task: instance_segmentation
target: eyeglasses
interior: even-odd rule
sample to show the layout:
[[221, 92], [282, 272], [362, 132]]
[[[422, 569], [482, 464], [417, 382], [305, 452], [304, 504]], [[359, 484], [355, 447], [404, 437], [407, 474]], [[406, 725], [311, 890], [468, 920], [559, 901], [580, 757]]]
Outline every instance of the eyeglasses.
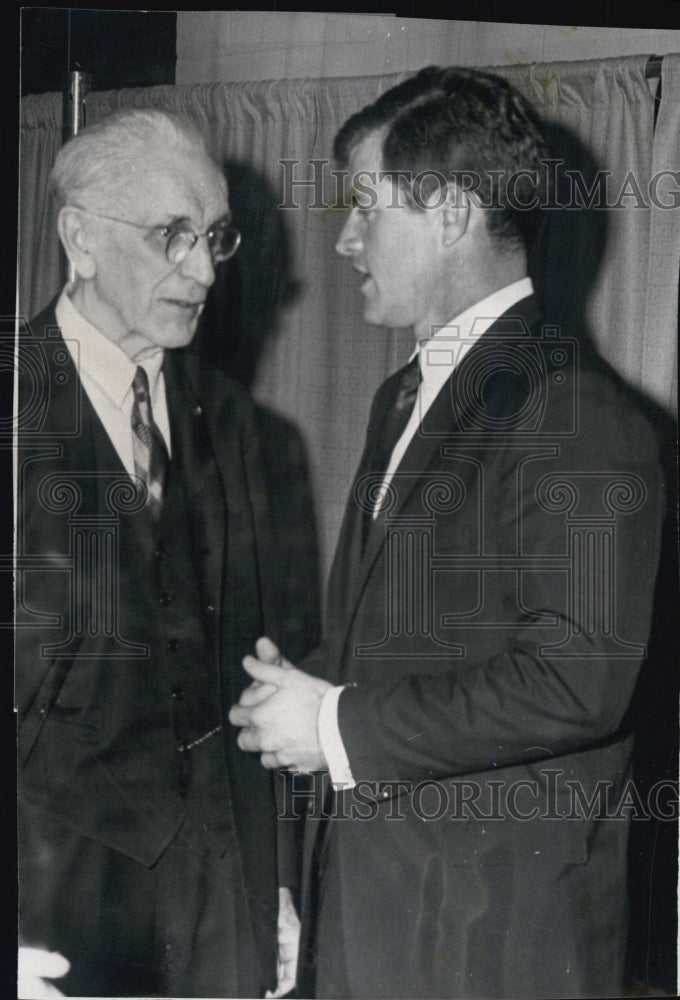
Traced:
[[201, 237], [206, 237], [214, 266], [230, 259], [236, 253], [241, 241], [241, 232], [225, 220], [216, 222], [204, 232], [199, 233], [182, 223], [172, 223], [167, 225], [154, 227], [115, 217], [77, 206], [81, 210], [96, 217], [146, 231], [150, 234], [157, 233], [160, 238], [165, 241], [164, 251], [167, 262], [176, 267], [183, 262]]

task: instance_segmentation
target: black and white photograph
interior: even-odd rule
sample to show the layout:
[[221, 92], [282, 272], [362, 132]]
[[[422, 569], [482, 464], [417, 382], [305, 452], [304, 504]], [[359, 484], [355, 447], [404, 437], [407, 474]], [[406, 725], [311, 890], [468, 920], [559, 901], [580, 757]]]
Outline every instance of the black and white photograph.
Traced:
[[680, 263], [680, 9], [668, 2], [638, 12], [599, 2], [576, 24], [567, 4], [533, 18], [517, 3], [454, 4], [437, 14], [398, 2], [354, 10], [126, 10], [30, 6], [21, 8], [16, 315], [3, 317], [5, 370], [14, 374], [3, 448], [13, 459], [13, 606], [18, 875], [17, 998], [286, 998], [302, 1000], [532, 1000], [678, 995], [678, 634], [677, 357]]

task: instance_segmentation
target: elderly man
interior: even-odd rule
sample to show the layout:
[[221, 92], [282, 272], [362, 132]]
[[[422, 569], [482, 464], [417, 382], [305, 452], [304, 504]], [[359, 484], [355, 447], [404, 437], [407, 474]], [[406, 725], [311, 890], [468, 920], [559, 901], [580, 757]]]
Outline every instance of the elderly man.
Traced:
[[626, 851], [631, 744], [626, 715], [647, 641], [659, 544], [661, 493], [655, 440], [633, 397], [608, 368], [563, 332], [543, 324], [527, 271], [527, 253], [540, 221], [543, 146], [540, 128], [525, 101], [502, 79], [475, 71], [430, 68], [392, 89], [347, 122], [336, 139], [336, 153], [354, 185], [353, 204], [336, 248], [359, 273], [367, 322], [414, 329], [416, 349], [412, 362], [381, 385], [373, 402], [365, 449], [346, 510], [329, 583], [326, 642], [296, 670], [267, 638], [243, 664], [255, 681], [230, 714], [244, 749], [260, 752], [264, 767], [328, 773], [333, 792], [318, 791], [307, 826], [301, 989], [317, 997], [539, 997], [616, 995], [620, 991], [626, 931]]
[[20, 782], [20, 934], [36, 972], [71, 969], [57, 984], [66, 994], [216, 997], [282, 995], [293, 985], [296, 920], [288, 888], [291, 870], [277, 872], [276, 810], [270, 776], [238, 748], [225, 714], [242, 689], [240, 660], [273, 617], [261, 555], [268, 551], [266, 505], [250, 403], [238, 386], [188, 351], [217, 267], [237, 250], [241, 235], [231, 226], [226, 182], [195, 128], [182, 118], [156, 111], [126, 110], [84, 130], [60, 150], [51, 178], [60, 238], [76, 277], [21, 336], [20, 353], [17, 561], [17, 688]]

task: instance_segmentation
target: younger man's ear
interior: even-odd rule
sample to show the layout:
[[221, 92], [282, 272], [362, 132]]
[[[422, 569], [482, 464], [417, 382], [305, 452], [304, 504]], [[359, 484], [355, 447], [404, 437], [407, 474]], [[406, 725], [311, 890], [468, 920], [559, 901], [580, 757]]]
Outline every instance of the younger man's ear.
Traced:
[[95, 241], [91, 223], [86, 219], [84, 211], [74, 206], [65, 206], [60, 210], [58, 218], [58, 230], [61, 241], [69, 261], [79, 276], [85, 279], [92, 278], [96, 272], [96, 263], [93, 252]]
[[447, 196], [442, 206], [441, 213], [443, 236], [445, 245], [452, 246], [468, 231], [471, 223], [471, 214], [473, 207], [469, 195], [454, 182], [449, 182], [447, 186]]

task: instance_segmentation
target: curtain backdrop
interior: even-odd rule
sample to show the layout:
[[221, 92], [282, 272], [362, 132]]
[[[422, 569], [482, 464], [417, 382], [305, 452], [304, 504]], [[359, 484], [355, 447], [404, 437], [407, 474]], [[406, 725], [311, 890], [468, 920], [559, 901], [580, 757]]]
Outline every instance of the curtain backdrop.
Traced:
[[[226, 164], [235, 219], [244, 232], [242, 250], [217, 281], [201, 334], [206, 351], [250, 384], [257, 400], [298, 427], [309, 454], [319, 527], [323, 575], [327, 572], [348, 490], [362, 446], [370, 401], [379, 383], [409, 355], [410, 335], [364, 325], [356, 275], [333, 250], [344, 213], [322, 205], [312, 186], [292, 188], [285, 183], [285, 168], [298, 180], [323, 177], [326, 204], [333, 198], [332, 164], [312, 166], [311, 160], [330, 160], [334, 133], [346, 118], [401, 78], [396, 76], [162, 87], [89, 94], [86, 104], [88, 122], [122, 106], [152, 106], [184, 112], [198, 124], [217, 158]], [[664, 56], [661, 100], [655, 129], [655, 100], [645, 76], [645, 56], [584, 62], [537, 64], [498, 69], [525, 94], [548, 123], [552, 157], [577, 172], [588, 188], [602, 177], [608, 180], [604, 198], [619, 204], [607, 211], [599, 207], [597, 188], [590, 210], [552, 209], [531, 271], [546, 303], [546, 319], [589, 332], [602, 354], [631, 382], [665, 408], [674, 407], [680, 240], [680, 210], [650, 207], [647, 191], [654, 171], [676, 169], [680, 137], [680, 56]], [[20, 285], [22, 315], [34, 315], [60, 288], [60, 268], [53, 216], [46, 202], [46, 179], [60, 142], [60, 95], [24, 98], [22, 111]], [[563, 198], [570, 195], [563, 175]]]
[[[654, 205], [651, 211], [643, 333], [640, 348], [640, 384], [662, 403], [669, 403], [671, 410], [677, 403], [678, 346], [677, 333], [680, 262], [680, 210], [673, 211]], [[673, 54], [663, 58], [661, 84], [663, 97], [660, 104], [653, 148], [652, 175], [657, 176], [666, 171], [678, 171], [680, 164], [680, 54]]]
[[28, 95], [23, 98], [21, 104], [19, 167], [19, 231], [18, 282], [20, 314], [25, 319], [29, 319], [48, 303], [59, 287], [62, 275], [61, 255], [56, 230], [56, 216], [51, 200], [47, 198], [47, 184], [51, 169], [62, 142], [62, 94], [47, 93], [42, 95]]

